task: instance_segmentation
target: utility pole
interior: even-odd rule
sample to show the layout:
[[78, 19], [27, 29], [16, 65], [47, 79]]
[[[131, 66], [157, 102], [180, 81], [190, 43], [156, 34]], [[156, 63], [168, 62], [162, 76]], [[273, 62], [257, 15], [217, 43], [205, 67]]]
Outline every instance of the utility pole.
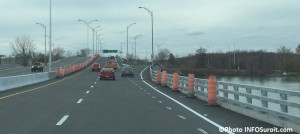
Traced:
[[234, 66], [236, 65], [236, 61], [235, 48], [235, 42], [234, 44]]
[[50, 23], [49, 30], [49, 44], [50, 42], [49, 47], [49, 72], [51, 72], [52, 57], [52, 54], [51, 49], [52, 51], [51, 47], [52, 43], [52, 12], [51, 14], [52, 10], [52, 1], [50, 0], [50, 21], [49, 25]]

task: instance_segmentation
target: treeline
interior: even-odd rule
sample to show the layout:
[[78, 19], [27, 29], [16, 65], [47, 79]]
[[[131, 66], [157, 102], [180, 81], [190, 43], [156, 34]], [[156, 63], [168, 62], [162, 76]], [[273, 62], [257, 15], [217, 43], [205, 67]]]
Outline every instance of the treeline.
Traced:
[[237, 50], [229, 52], [225, 52], [207, 53], [205, 48], [200, 48], [198, 49], [195, 54], [190, 54], [189, 56], [178, 58], [174, 58], [173, 54], [170, 55], [167, 61], [160, 61], [168, 68], [176, 68], [185, 73], [192, 73], [203, 76], [204, 75], [206, 76], [210, 74], [225, 75], [260, 75], [260, 76], [272, 74], [300, 74], [300, 44], [296, 49], [296, 53], [293, 53], [290, 49], [283, 46], [277, 49], [277, 52], [268, 52], [264, 50], [252, 51], [245, 51]]
[[[30, 37], [26, 36], [19, 36], [15, 38], [14, 42], [9, 43], [12, 50], [12, 56], [4, 57], [4, 54], [0, 60], [0, 65], [3, 64], [19, 64], [24, 66], [28, 66], [29, 65], [33, 62], [38, 62], [49, 63], [49, 52], [48, 48], [46, 54], [42, 52], [36, 52], [37, 47], [33, 40]], [[52, 61], [55, 61], [67, 57], [76, 56], [71, 52], [65, 52], [64, 48], [57, 46], [59, 47], [53, 47], [51, 53]], [[84, 56], [89, 54], [91, 52], [87, 49], [83, 49], [79, 51], [81, 52], [77, 52], [77, 55], [82, 55]], [[47, 43], [47, 49], [49, 46], [48, 45]]]

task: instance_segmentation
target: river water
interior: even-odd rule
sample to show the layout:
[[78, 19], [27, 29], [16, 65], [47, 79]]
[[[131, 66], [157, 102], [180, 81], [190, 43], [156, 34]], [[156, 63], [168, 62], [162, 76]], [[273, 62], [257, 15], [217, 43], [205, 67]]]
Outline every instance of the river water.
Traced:
[[268, 87], [277, 89], [290, 90], [295, 90], [300, 92], [300, 77], [281, 77], [277, 76], [275, 77], [221, 77], [217, 78], [218, 81], [231, 82], [231, 83], [242, 84], [257, 86]]

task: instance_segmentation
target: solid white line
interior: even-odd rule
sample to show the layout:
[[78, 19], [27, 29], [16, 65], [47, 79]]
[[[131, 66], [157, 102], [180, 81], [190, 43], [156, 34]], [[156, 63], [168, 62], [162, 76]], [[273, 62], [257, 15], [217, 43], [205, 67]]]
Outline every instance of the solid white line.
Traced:
[[[143, 80], [142, 73], [150, 66], [147, 66], [140, 74], [140, 76], [143, 82], [147, 85], [153, 89], [157, 92], [168, 98], [181, 106], [189, 111], [193, 113], [197, 116], [205, 120], [209, 123], [213, 125], [218, 128], [224, 127], [215, 122], [211, 120], [200, 114], [194, 110], [190, 108], [182, 103], [167, 95], [155, 88], [151, 85], [150, 84]], [[226, 132], [230, 134], [235, 134], [231, 132], [230, 132]]]
[[196, 129], [204, 134], [209, 134], [207, 132], [200, 128], [198, 128]]
[[84, 100], [83, 99], [79, 99], [77, 103], [79, 104], [80, 103]]
[[91, 91], [87, 91], [86, 94], [87, 94]]
[[177, 115], [178, 117], [184, 120], [187, 119], [185, 117], [181, 115]]
[[61, 125], [66, 121], [69, 116], [70, 115], [66, 115], [55, 125], [59, 125], [60, 126]]

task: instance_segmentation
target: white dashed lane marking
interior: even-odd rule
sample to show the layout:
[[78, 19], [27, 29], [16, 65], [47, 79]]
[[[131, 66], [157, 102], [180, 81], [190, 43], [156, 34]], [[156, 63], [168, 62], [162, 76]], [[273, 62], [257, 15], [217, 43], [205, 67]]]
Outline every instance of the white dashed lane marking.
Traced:
[[79, 104], [84, 100], [82, 99], [80, 99], [76, 102]]
[[197, 130], [204, 134], [209, 134], [207, 132], [200, 128], [197, 128]]
[[187, 119], [185, 117], [181, 115], [177, 115], [178, 117], [184, 120]]
[[170, 107], [165, 107], [169, 110], [172, 110], [172, 108]]
[[69, 115], [64, 115], [66, 116], [63, 116], [59, 122], [58, 121], [56, 125], [59, 126], [61, 125], [68, 119]]
[[159, 101], [157, 102], [162, 104], [164, 102], [161, 101]]
[[91, 91], [87, 91], [86, 94], [87, 94]]

